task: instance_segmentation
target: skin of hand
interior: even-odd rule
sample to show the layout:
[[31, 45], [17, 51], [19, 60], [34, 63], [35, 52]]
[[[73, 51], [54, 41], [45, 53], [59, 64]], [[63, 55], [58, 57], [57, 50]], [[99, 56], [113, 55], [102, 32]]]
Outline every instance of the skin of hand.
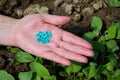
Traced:
[[[62, 16], [53, 15], [45, 14], [31, 14], [33, 15], [28, 15], [24, 17], [21, 19], [16, 19], [15, 24], [13, 27], [14, 28], [12, 34], [12, 36], [13, 44], [11, 45], [19, 47], [25, 51], [30, 53], [36, 56], [40, 57], [60, 63], [65, 65], [69, 65], [71, 64], [70, 60], [73, 60], [78, 62], [87, 63], [88, 61], [87, 57], [92, 56], [90, 57], [94, 56], [94, 53], [93, 53], [91, 44], [89, 43], [85, 40], [81, 38], [76, 36], [73, 34], [63, 30], [58, 27], [59, 26], [66, 24], [70, 21], [70, 17]], [[53, 36], [50, 41], [50, 43], [46, 44], [42, 44], [37, 42], [35, 34], [39, 31], [52, 31], [50, 32], [54, 35]]]

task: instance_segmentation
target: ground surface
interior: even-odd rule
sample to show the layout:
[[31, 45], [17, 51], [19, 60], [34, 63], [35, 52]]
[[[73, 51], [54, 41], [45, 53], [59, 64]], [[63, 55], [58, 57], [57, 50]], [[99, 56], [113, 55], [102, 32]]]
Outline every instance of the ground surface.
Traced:
[[[62, 15], [71, 16], [72, 20], [69, 24], [65, 25], [62, 27], [63, 29], [71, 32], [79, 36], [81, 36], [81, 35], [89, 30], [90, 30], [90, 24], [92, 16], [97, 15], [95, 16], [99, 16], [102, 20], [103, 19], [104, 24], [104, 28], [108, 28], [111, 24], [112, 22], [116, 22], [120, 21], [120, 8], [116, 8], [110, 7], [107, 1], [108, 0], [72, 0], [64, 0], [63, 2], [59, 3], [55, 2], [55, 0], [3, 0], [1, 1], [0, 2], [0, 14], [6, 15], [9, 16], [16, 18], [21, 18], [26, 15], [24, 12], [27, 8], [31, 5], [39, 4], [41, 6], [39, 7], [45, 6], [49, 9], [46, 13], [54, 14], [58, 15]], [[6, 70], [15, 76], [16, 76], [18, 72], [22, 71], [26, 71], [29, 70], [28, 65], [26, 64], [20, 64], [20, 65], [16, 63], [15, 56], [14, 54], [6, 50], [6, 47], [1, 46], [0, 49], [0, 69]], [[28, 9], [28, 13], [27, 14], [31, 13]], [[69, 6], [67, 7], [67, 9], [65, 5]], [[75, 1], [79, 1], [80, 2], [75, 2]], [[38, 10], [37, 12], [34, 13], [38, 13]], [[97, 7], [95, 5], [96, 3]], [[70, 7], [71, 5], [72, 7], [72, 8]]]

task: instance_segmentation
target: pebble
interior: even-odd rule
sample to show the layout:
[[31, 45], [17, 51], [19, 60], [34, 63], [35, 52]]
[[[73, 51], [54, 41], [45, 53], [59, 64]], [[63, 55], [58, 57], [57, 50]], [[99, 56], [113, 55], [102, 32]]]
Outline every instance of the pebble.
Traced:
[[37, 13], [41, 13], [41, 14], [45, 13], [49, 13], [49, 8], [45, 6], [41, 6], [37, 4], [35, 4], [28, 7], [28, 8], [24, 10], [23, 15], [33, 14]]
[[21, 0], [21, 4], [24, 6], [26, 6], [30, 4], [31, 1], [32, 3], [32, 0]]
[[42, 6], [39, 11], [41, 12], [39, 13], [48, 13], [49, 12], [49, 8], [45, 6]]
[[12, 7], [10, 7], [4, 11], [6, 14], [11, 14], [12, 12]]
[[14, 11], [17, 15], [18, 17], [22, 17], [23, 15], [23, 9], [19, 8], [15, 8]]
[[80, 12], [81, 10], [80, 5], [76, 5], [78, 6], [75, 6], [75, 10], [76, 12]]
[[16, 0], [8, 0], [8, 3], [12, 6], [14, 6], [18, 4]]
[[54, 3], [54, 4], [56, 7], [63, 3], [65, 1], [61, 0], [55, 0]]
[[98, 2], [93, 4], [93, 8], [96, 10], [98, 10], [103, 7], [103, 5], [102, 1], [100, 1]]
[[79, 3], [89, 3], [90, 0], [79, 0]]
[[113, 17], [112, 19], [112, 16], [108, 15], [107, 14], [106, 19], [112, 21]]
[[67, 4], [65, 3], [64, 3], [60, 6], [63, 8], [65, 8]]
[[7, 0], [0, 0], [0, 7], [1, 7], [5, 4]]
[[65, 3], [71, 4], [73, 1], [74, 0], [64, 0]]
[[73, 17], [71, 18], [75, 21], [73, 22], [77, 22], [81, 19], [81, 15], [79, 13], [75, 12], [74, 12], [71, 17]]
[[65, 12], [69, 14], [71, 14], [73, 9], [73, 4], [66, 4], [65, 8]]
[[94, 13], [94, 9], [90, 8], [92, 7], [86, 7], [88, 8], [84, 8], [82, 11], [82, 14], [85, 15], [92, 15]]
[[73, 3], [78, 3], [80, 1], [78, 0], [73, 0]]

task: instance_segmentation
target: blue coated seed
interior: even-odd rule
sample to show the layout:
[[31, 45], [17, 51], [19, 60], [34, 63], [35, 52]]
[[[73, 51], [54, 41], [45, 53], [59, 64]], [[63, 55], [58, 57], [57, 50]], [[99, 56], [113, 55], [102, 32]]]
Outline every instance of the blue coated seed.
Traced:
[[36, 34], [36, 38], [37, 42], [39, 42], [43, 44], [51, 43], [50, 42], [51, 37], [52, 39], [52, 33], [49, 31], [40, 31], [42, 32], [37, 32]]
[[39, 36], [39, 32], [38, 34], [37, 32], [36, 37]]

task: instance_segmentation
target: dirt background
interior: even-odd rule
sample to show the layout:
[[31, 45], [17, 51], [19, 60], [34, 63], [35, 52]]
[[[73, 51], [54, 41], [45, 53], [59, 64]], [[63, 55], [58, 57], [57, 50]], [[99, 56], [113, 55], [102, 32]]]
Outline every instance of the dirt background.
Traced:
[[[72, 19], [70, 23], [63, 26], [62, 25], [62, 29], [63, 29], [79, 36], [80, 36], [84, 35], [82, 34], [90, 30], [90, 24], [92, 16], [98, 16], [103, 20], [104, 24], [103, 28], [105, 29], [109, 27], [110, 26], [112, 22], [116, 22], [120, 21], [120, 8], [111, 7], [108, 2], [108, 0], [0, 0], [0, 14], [8, 16], [19, 19], [20, 18], [24, 17], [26, 15], [36, 13], [47, 13], [51, 14], [58, 15], [70, 16]], [[18, 72], [23, 71], [28, 71], [29, 69], [27, 64], [17, 64], [15, 58], [15, 54], [12, 53], [7, 50], [5, 46], [0, 46], [0, 68], [1, 70], [5, 70], [14, 75], [16, 79], [17, 80], [17, 76]]]

